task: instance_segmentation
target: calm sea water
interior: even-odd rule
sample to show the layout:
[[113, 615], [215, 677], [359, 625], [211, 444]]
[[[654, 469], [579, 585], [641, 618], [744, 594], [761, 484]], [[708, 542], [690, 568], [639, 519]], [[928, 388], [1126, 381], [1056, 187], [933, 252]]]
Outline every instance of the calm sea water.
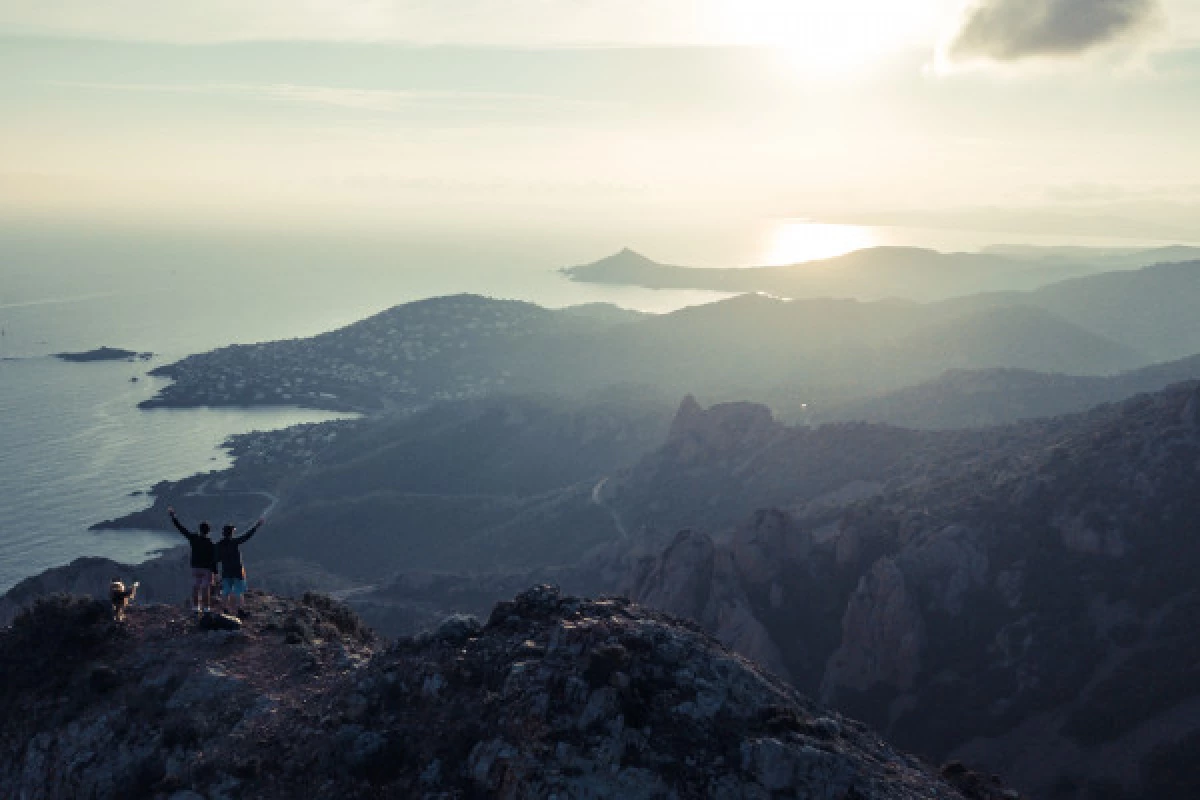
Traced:
[[[422, 238], [354, 235], [167, 233], [128, 229], [0, 227], [0, 330], [0, 462], [0, 592], [24, 577], [87, 554], [134, 560], [178, 538], [153, 532], [88, 533], [91, 523], [147, 507], [140, 493], [157, 482], [224, 466], [228, 460], [218, 446], [229, 434], [325, 419], [331, 416], [298, 410], [138, 411], [135, 405], [157, 389], [153, 379], [128, 380], [155, 364], [230, 343], [307, 336], [340, 326], [402, 302], [455, 291], [534, 301], [552, 307], [599, 300], [658, 313], [717, 298], [713, 293], [590, 286], [562, 280], [554, 268], [590, 261], [630, 245], [661, 261], [708, 266], [787, 260], [839, 244], [845, 232], [825, 230], [825, 239], [799, 238], [790, 221], [764, 234], [617, 237], [466, 235]], [[968, 249], [1014, 237], [958, 233], [954, 242], [942, 242], [929, 233], [873, 229], [868, 237], [854, 235], [853, 242], [921, 244]], [[102, 345], [152, 351], [159, 355], [151, 365], [119, 363], [69, 364], [47, 357], [52, 353]]]
[[137, 412], [133, 407], [155, 389], [152, 382], [129, 383], [134, 367], [128, 363], [69, 365], [46, 358], [0, 362], [0, 591], [29, 575], [86, 554], [137, 560], [164, 544], [180, 544], [179, 537], [147, 532], [93, 533], [86, 530], [92, 523], [146, 507], [146, 499], [130, 493], [143, 491], [161, 479], [179, 479], [196, 472], [225, 466], [229, 459], [215, 447], [229, 434], [323, 419], [329, 416], [303, 411], [234, 411], [218, 410]]

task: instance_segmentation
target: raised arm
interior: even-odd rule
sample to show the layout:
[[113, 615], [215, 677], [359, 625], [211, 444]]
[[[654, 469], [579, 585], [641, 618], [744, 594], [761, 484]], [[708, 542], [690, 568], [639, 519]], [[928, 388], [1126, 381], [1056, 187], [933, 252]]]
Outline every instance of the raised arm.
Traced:
[[173, 508], [168, 508], [168, 514], [175, 528], [184, 536], [190, 539], [196, 535], [185, 527], [178, 519]]
[[255, 535], [255, 534], [264, 523], [264, 518], [259, 518], [253, 526], [245, 532], [246, 533], [239, 537], [235, 537], [235, 542], [240, 545], [246, 542]]

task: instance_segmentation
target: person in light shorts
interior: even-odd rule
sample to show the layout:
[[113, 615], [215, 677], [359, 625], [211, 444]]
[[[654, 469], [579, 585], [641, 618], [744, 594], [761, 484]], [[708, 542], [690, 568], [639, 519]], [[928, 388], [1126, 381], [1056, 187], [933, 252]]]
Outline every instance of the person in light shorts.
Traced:
[[200, 612], [209, 610], [212, 598], [212, 591], [217, 572], [217, 560], [216, 545], [208, 536], [211, 529], [206, 520], [200, 523], [196, 532], [191, 531], [180, 522], [173, 508], [168, 508], [168, 513], [175, 528], [188, 540], [190, 547], [190, 566], [192, 575], [191, 602], [195, 611]]
[[221, 587], [221, 592], [226, 601], [228, 607], [228, 600], [231, 596], [236, 598], [236, 602], [239, 607], [241, 600], [247, 589], [247, 583], [245, 578], [222, 578]]
[[260, 518], [243, 536], [235, 536], [236, 526], [228, 524], [223, 527], [221, 540], [216, 543], [216, 551], [222, 574], [221, 591], [226, 611], [244, 616], [242, 608], [243, 598], [247, 588], [245, 571], [239, 547], [252, 538], [263, 524], [265, 519]]
[[[191, 569], [192, 577], [192, 585], [193, 595], [200, 593], [210, 593], [216, 579], [216, 574], [209, 568], [198, 568], [194, 567]], [[204, 599], [203, 607], [208, 609], [209, 603], [209, 597]]]

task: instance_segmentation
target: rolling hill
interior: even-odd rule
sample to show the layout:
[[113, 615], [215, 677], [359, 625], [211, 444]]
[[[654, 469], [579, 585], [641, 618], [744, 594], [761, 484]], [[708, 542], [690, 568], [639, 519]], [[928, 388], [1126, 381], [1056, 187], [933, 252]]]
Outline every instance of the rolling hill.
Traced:
[[989, 426], [1080, 411], [1105, 403], [1121, 401], [1139, 393], [1160, 390], [1173, 383], [1200, 379], [1200, 355], [1107, 376], [1074, 375], [1007, 368], [980, 370], [951, 370], [934, 379], [871, 398], [815, 411], [807, 417], [814, 422], [842, 420], [861, 420], [921, 429], [946, 429]]

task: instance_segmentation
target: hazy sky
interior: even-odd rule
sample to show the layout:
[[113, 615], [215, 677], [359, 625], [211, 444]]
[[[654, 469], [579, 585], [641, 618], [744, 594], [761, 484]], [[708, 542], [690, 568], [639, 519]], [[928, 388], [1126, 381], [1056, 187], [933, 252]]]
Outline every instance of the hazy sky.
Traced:
[[1200, 4], [1194, 0], [987, 0], [966, 6], [942, 0], [173, 0], [0, 0], [0, 215], [7, 219], [184, 220], [200, 224], [570, 225], [705, 221], [784, 217], [1200, 240]]

